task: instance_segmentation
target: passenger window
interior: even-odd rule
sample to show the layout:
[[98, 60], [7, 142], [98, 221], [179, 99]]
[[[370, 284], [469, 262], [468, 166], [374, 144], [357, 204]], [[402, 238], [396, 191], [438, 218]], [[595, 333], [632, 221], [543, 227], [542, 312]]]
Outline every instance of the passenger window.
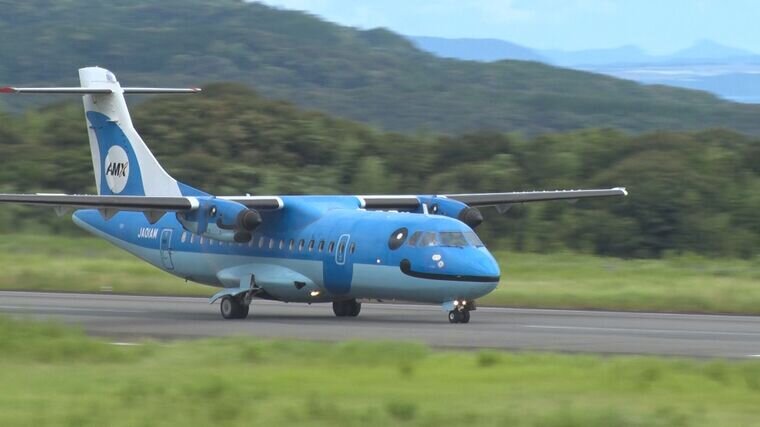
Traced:
[[333, 253], [335, 244], [334, 242], [330, 242], [328, 249], [328, 251], [331, 255]]
[[304, 246], [304, 241], [302, 238], [299, 242], [298, 249], [299, 253], [300, 252], [303, 250]]
[[263, 248], [264, 243], [265, 239], [264, 235], [263, 237], [262, 235], [259, 240], [258, 246], [259, 248]]
[[309, 253], [310, 252], [312, 252], [314, 247], [315, 242], [314, 240], [310, 240], [308, 248]]
[[194, 243], [194, 239], [195, 235], [193, 234], [191, 234], [190, 237], [190, 243], [192, 244]]
[[205, 238], [201, 237], [200, 238], [199, 244], [203, 245], [204, 243], [204, 239]]
[[354, 254], [356, 250], [356, 243], [354, 242], [352, 242], [349, 248], [350, 254]]
[[325, 242], [324, 240], [321, 240], [318, 247], [318, 251], [321, 253], [323, 251]]
[[184, 243], [186, 242], [187, 237], [187, 233], [185, 232], [183, 232], [181, 236], [181, 242]]
[[269, 242], [268, 248], [271, 249], [273, 249], [275, 241], [275, 239], [271, 238]]
[[294, 241], [292, 238], [289, 242], [289, 251], [293, 251], [294, 247]]
[[284, 247], [284, 240], [281, 239], [279, 243], [279, 248], [281, 251]]

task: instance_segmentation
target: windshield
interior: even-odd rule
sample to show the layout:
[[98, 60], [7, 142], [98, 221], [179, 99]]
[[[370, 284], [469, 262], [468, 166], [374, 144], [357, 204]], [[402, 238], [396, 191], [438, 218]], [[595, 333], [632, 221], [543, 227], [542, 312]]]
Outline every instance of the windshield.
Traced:
[[465, 247], [469, 246], [482, 247], [484, 246], [482, 242], [474, 232], [430, 232], [424, 232], [418, 231], [413, 233], [408, 242], [409, 245], [415, 247]]
[[441, 246], [450, 246], [463, 247], [468, 245], [468, 243], [464, 236], [462, 232], [439, 232]]

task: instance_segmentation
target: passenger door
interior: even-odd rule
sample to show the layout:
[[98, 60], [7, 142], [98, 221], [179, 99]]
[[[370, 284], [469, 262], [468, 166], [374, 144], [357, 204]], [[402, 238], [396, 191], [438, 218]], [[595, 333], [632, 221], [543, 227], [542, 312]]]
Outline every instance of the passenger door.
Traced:
[[174, 268], [171, 251], [171, 243], [173, 231], [172, 229], [164, 229], [161, 231], [160, 242], [160, 254], [162, 263], [164, 267], [168, 270], [173, 270]]
[[350, 258], [351, 255], [349, 249], [351, 238], [349, 234], [342, 234], [339, 238], [336, 244], [334, 256], [329, 256], [325, 258], [323, 266], [324, 283], [327, 290], [334, 294], [347, 294], [350, 290], [353, 271], [353, 265]]

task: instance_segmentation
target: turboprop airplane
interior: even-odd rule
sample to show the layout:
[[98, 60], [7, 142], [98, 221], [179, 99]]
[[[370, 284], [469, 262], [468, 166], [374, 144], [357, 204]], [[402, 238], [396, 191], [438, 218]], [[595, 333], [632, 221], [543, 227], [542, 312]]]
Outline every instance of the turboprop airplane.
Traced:
[[451, 323], [468, 323], [476, 300], [497, 288], [501, 273], [497, 263], [473, 230], [484, 220], [478, 207], [492, 206], [503, 210], [516, 203], [627, 195], [625, 188], [582, 190], [430, 195], [243, 196], [215, 196], [175, 180], [162, 168], [134, 128], [123, 95], [135, 93], [196, 93], [200, 89], [122, 88], [113, 73], [97, 66], [79, 69], [80, 87], [33, 88], [0, 87], [2, 93], [82, 94], [98, 195], [26, 194], [0, 194], [0, 201], [53, 207], [60, 213], [74, 208], [73, 220], [77, 225], [169, 273], [194, 282], [221, 288], [209, 301], [221, 300], [220, 309], [223, 319], [246, 318], [253, 298], [306, 303], [331, 303], [335, 316], [358, 316], [362, 299], [397, 300], [441, 304]]

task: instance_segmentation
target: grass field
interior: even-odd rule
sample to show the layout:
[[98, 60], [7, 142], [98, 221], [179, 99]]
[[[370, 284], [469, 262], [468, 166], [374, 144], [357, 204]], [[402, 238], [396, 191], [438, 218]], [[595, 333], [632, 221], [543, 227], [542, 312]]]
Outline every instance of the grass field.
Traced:
[[[512, 253], [496, 253], [502, 268], [502, 282], [497, 290], [482, 300], [481, 304], [535, 307], [609, 309], [760, 314], [760, 258], [752, 260], [715, 260], [692, 256], [674, 257], [662, 260], [625, 260], [564, 253], [547, 255]], [[19, 235], [0, 235], [0, 289], [15, 289], [61, 291], [81, 291], [210, 296], [214, 289], [189, 283], [169, 275], [98, 239], [23, 234]]]
[[76, 331], [45, 324], [23, 323], [0, 318], [0, 425], [6, 426], [265, 425], [361, 425], [376, 426], [399, 425], [498, 425], [552, 427], [637, 426], [760, 426], [760, 361], [725, 362], [635, 357], [605, 357], [537, 354], [513, 354], [491, 351], [469, 352], [437, 352], [416, 344], [346, 342], [334, 344], [288, 341], [264, 341], [241, 338], [118, 346], [86, 337]]

